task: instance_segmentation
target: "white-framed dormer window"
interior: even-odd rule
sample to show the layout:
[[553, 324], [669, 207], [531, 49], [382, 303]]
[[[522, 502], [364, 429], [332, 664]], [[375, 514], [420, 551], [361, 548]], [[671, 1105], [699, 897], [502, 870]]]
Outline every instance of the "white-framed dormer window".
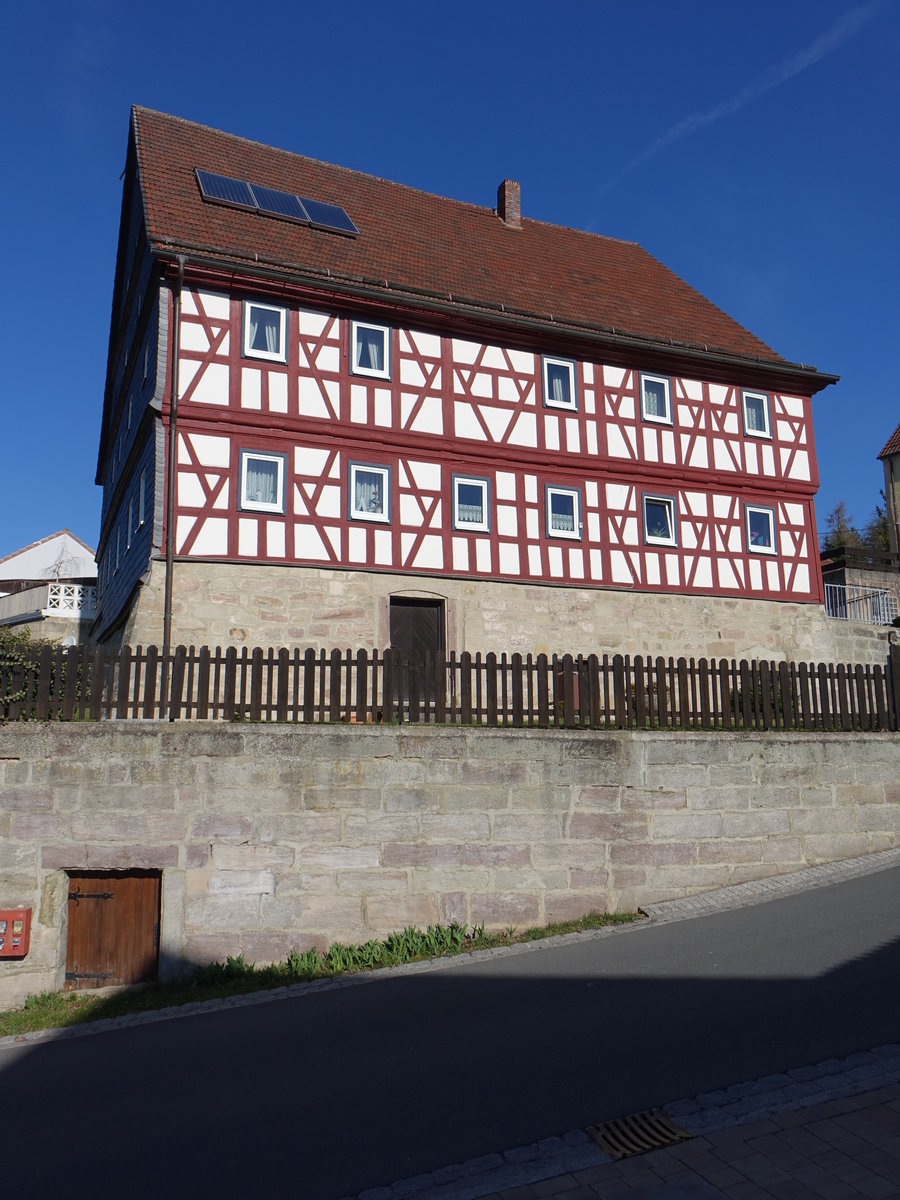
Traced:
[[274, 453], [240, 450], [240, 510], [273, 513], [284, 513], [286, 455]]
[[390, 379], [390, 341], [389, 328], [360, 321], [351, 321], [351, 370], [353, 374], [385, 379]]
[[771, 438], [771, 430], [769, 414], [769, 400], [766, 393], [744, 392], [743, 393], [743, 409], [744, 431], [746, 435], [756, 437]]
[[642, 499], [643, 511], [644, 539], [647, 544], [673, 546], [677, 545], [677, 533], [674, 498], [654, 495], [644, 495]]
[[490, 529], [488, 480], [454, 475], [452, 479], [453, 495], [453, 524], [455, 529], [487, 533]]
[[253, 301], [245, 301], [243, 308], [243, 356], [278, 362], [286, 362], [286, 309]]
[[667, 377], [645, 374], [641, 374], [640, 378], [641, 396], [641, 411], [643, 420], [667, 424], [672, 424], [672, 416], [670, 386], [670, 381]]
[[577, 489], [548, 485], [545, 490], [546, 516], [546, 531], [548, 537], [559, 537], [577, 539], [581, 538], [580, 495]]
[[145, 520], [145, 501], [146, 479], [146, 472], [145, 470], [140, 473], [138, 496], [138, 526], [143, 525]]
[[386, 523], [390, 521], [390, 467], [369, 464], [351, 463], [349, 467], [349, 515], [351, 519], [374, 521]]
[[773, 554], [777, 553], [775, 538], [775, 510], [766, 506], [745, 505], [745, 516], [747, 547], [751, 552], [767, 554]]
[[134, 501], [132, 497], [128, 504], [128, 512], [126, 536], [126, 552], [130, 549], [132, 541], [134, 514]]
[[543, 360], [543, 393], [545, 406], [573, 410], [577, 410], [577, 403], [575, 377], [575, 364], [568, 360], [545, 356]]

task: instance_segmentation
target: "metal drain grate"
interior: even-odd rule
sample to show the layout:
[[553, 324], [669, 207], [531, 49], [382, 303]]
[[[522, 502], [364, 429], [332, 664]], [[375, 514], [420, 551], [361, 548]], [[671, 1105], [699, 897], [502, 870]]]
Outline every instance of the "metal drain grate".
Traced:
[[663, 1111], [654, 1109], [600, 1124], [587, 1127], [587, 1133], [600, 1148], [616, 1160], [638, 1155], [657, 1149], [664, 1148], [689, 1139], [694, 1136], [677, 1127]]

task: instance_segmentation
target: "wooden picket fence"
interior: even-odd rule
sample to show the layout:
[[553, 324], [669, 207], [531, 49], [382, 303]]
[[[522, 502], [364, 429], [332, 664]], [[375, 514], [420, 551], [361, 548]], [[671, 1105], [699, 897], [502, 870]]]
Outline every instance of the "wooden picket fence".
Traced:
[[900, 647], [891, 644], [885, 666], [605, 655], [450, 654], [449, 658], [410, 660], [389, 649], [385, 652], [183, 647], [166, 656], [156, 647], [125, 647], [116, 654], [88, 647], [44, 648], [30, 662], [0, 666], [0, 720], [208, 720], [305, 723], [428, 723], [467, 726], [587, 729], [897, 731], [900, 724]]

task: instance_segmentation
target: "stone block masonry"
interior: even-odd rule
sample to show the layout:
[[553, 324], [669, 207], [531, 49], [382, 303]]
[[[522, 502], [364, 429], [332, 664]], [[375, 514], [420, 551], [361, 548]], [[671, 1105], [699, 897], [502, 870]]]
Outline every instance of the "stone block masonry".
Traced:
[[237, 953], [263, 963], [295, 949], [381, 937], [400, 927], [452, 920], [496, 927], [539, 924], [599, 910], [621, 911], [900, 845], [900, 736], [879, 734], [741, 734], [540, 731], [412, 727], [245, 725], [108, 721], [95, 724], [13, 724], [0, 729], [0, 907], [33, 907], [32, 950], [23, 961], [0, 960], [0, 1005], [15, 1005], [31, 993], [62, 986], [65, 966], [67, 870], [159, 869], [162, 874], [160, 974], [169, 979], [199, 963]]

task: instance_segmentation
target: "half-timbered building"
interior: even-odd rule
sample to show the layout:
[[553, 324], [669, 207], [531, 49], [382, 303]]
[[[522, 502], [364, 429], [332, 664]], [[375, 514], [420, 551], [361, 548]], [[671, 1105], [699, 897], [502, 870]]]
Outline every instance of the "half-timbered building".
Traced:
[[456, 202], [140, 108], [133, 110], [127, 156], [98, 475], [105, 492], [100, 540], [98, 637], [137, 641], [382, 647], [390, 642], [473, 650], [634, 649], [696, 653], [804, 653], [825, 636], [814, 507], [817, 478], [810, 398], [836, 378], [784, 359], [634, 244], [524, 218], [518, 183], [503, 181], [494, 208]]

